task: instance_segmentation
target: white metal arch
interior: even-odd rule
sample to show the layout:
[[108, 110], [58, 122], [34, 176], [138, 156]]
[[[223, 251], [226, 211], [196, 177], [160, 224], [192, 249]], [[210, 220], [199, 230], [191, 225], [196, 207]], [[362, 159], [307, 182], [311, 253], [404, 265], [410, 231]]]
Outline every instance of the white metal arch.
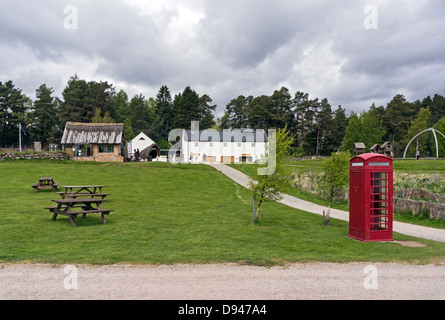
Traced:
[[424, 130], [419, 133], [413, 137], [406, 147], [404, 152], [403, 157], [405, 159], [406, 154], [410, 144], [411, 144], [413, 140], [422, 134], [426, 132], [430, 131], [432, 132], [435, 139], [436, 151], [436, 159], [440, 158], [439, 157], [439, 155], [438, 142], [436, 132], [440, 134], [445, 138], [445, 135], [439, 131], [433, 128], [429, 128], [429, 129]]

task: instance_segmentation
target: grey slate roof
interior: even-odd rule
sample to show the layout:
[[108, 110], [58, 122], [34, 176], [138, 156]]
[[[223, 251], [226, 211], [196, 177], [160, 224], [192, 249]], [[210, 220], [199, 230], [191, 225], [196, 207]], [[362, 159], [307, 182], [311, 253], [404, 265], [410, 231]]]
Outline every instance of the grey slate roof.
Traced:
[[61, 144], [121, 144], [123, 135], [123, 124], [121, 123], [116, 124], [112, 123], [89, 123], [67, 122], [65, 126], [64, 132], [62, 137]]
[[206, 142], [210, 141], [217, 142], [267, 142], [267, 137], [264, 130], [242, 129], [237, 129], [218, 131], [210, 129], [201, 131], [189, 130], [186, 131], [186, 137], [187, 141], [197, 141]]

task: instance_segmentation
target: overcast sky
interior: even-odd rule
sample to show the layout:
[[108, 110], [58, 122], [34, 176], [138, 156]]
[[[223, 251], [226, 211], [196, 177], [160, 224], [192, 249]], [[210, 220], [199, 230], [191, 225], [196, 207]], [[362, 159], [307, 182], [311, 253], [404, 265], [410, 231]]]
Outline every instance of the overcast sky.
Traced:
[[410, 102], [437, 93], [445, 96], [445, 0], [313, 0], [309, 1], [295, 0], [146, 0], [1, 0], [0, 5], [0, 81], [13, 80], [17, 87], [34, 99], [36, 89], [43, 83], [55, 89], [55, 95], [59, 97], [69, 78], [75, 74], [88, 81], [107, 81], [132, 96], [141, 93], [146, 97], [155, 97], [161, 85], [167, 85], [173, 96], [189, 85], [201, 95], [208, 94], [218, 106], [218, 116], [230, 100], [240, 95], [270, 95], [285, 85], [293, 96], [296, 91], [308, 92], [311, 98], [327, 98], [334, 109], [341, 104], [348, 112], [366, 110], [373, 102], [377, 105], [385, 105], [397, 94], [403, 94]]

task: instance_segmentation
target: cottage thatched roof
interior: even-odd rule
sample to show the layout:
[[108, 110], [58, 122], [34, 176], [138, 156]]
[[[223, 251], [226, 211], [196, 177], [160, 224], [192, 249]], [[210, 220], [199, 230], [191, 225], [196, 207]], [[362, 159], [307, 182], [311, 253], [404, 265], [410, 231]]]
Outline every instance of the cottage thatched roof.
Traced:
[[123, 135], [123, 123], [114, 124], [116, 123], [89, 123], [67, 122], [65, 128], [61, 142], [61, 144], [121, 144]]

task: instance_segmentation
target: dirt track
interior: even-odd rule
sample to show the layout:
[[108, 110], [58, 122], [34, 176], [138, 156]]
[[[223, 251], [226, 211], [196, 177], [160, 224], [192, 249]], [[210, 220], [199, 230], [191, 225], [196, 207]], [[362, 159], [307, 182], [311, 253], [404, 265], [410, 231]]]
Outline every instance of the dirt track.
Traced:
[[[156, 266], [76, 266], [75, 269], [69, 267], [65, 270], [66, 265], [59, 266], [28, 264], [0, 264], [0, 299], [25, 300], [65, 300], [69, 299], [82, 300], [101, 299], [140, 300], [274, 300], [339, 299], [343, 300], [356, 299], [368, 299], [441, 300], [445, 299], [445, 265], [436, 266], [432, 265], [419, 266], [400, 264], [373, 264], [353, 263], [349, 264], [313, 263], [309, 264], [294, 264], [284, 267], [273, 267], [269, 268], [228, 264]], [[77, 273], [77, 282], [73, 280]], [[369, 270], [364, 269], [371, 266]]]

